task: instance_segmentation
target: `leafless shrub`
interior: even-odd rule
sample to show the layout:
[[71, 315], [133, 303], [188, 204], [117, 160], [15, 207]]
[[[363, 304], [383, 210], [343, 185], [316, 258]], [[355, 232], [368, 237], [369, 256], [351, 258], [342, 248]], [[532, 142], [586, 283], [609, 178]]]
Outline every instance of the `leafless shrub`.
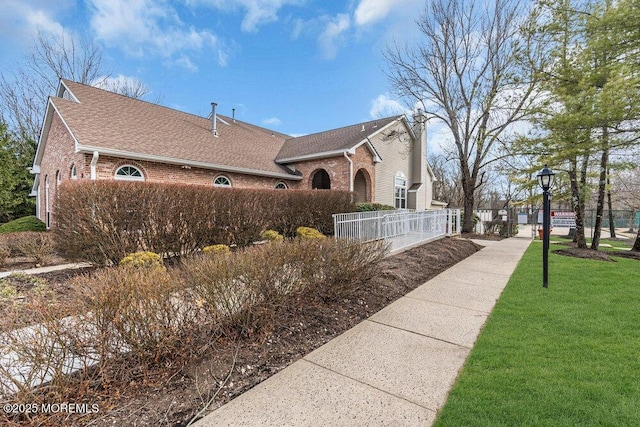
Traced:
[[6, 261], [9, 256], [11, 252], [9, 247], [8, 244], [4, 243], [5, 242], [0, 242], [0, 267], [4, 267], [6, 265]]
[[385, 255], [385, 246], [381, 243], [362, 244], [330, 239], [301, 240], [297, 239], [249, 248], [234, 253], [195, 257], [185, 262], [183, 270], [187, 282], [202, 299], [216, 324], [226, 333], [255, 332], [269, 326], [276, 313], [304, 293], [318, 296], [324, 299], [336, 299], [348, 295], [363, 280], [371, 276], [375, 263]]
[[12, 240], [14, 251], [23, 256], [31, 258], [35, 264], [45, 265], [49, 263], [56, 252], [51, 234], [47, 232], [34, 232], [29, 231], [23, 232], [15, 233]]
[[83, 291], [82, 301], [86, 313], [82, 323], [93, 340], [86, 345], [93, 351], [97, 351], [102, 361], [124, 353], [142, 363], [156, 363], [185, 354], [193, 332], [197, 330], [201, 315], [201, 310], [192, 292], [185, 288], [179, 277], [161, 268], [140, 268], [118, 267], [104, 270], [91, 277], [81, 276], [74, 280], [74, 286], [80, 287]]
[[57, 246], [66, 257], [86, 259], [98, 263], [109, 261], [115, 264], [127, 254], [139, 251], [150, 251], [165, 256], [193, 253], [208, 245], [219, 244], [244, 246], [259, 239], [261, 231], [270, 228], [292, 237], [298, 226], [312, 226], [325, 233], [331, 233], [333, 226], [332, 213], [352, 211], [354, 207], [349, 192], [288, 191], [237, 189], [224, 189], [192, 185], [104, 181], [68, 182], [62, 184], [57, 198], [55, 234]]

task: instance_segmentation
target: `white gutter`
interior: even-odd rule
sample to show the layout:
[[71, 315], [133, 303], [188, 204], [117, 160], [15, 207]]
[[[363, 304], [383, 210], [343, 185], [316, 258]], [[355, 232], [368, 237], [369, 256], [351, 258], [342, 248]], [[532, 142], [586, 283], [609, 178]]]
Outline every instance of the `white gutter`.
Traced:
[[347, 152], [344, 152], [344, 156], [347, 160], [349, 163], [349, 191], [352, 192], [354, 191], [354, 187], [353, 170], [354, 167], [353, 162], [350, 158]]
[[96, 168], [99, 157], [99, 155], [98, 151], [94, 151], [92, 159], [90, 164], [90, 168], [91, 180], [96, 180], [97, 178], [97, 168]]
[[276, 159], [276, 163], [281, 164], [292, 163], [302, 161], [312, 160], [325, 158], [334, 157], [338, 156], [347, 152], [348, 150], [345, 149], [341, 150], [329, 151], [320, 153], [316, 153], [295, 157], [286, 158], [280, 159]]

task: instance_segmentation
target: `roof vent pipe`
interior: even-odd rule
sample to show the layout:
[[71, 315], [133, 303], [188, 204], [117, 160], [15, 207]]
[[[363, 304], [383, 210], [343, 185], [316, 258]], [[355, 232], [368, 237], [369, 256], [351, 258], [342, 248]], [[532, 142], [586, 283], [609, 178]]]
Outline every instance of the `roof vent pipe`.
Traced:
[[237, 109], [233, 108], [232, 109], [232, 119], [235, 124], [235, 110]]
[[218, 137], [217, 128], [217, 124], [216, 109], [217, 103], [213, 102], [211, 104], [212, 110], [211, 115], [212, 121], [211, 130], [214, 136]]

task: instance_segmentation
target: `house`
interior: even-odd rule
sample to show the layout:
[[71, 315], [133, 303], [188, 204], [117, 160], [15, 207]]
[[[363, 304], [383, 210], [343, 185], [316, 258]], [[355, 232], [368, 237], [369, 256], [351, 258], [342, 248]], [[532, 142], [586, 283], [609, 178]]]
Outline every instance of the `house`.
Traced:
[[404, 115], [379, 119], [301, 137], [294, 137], [260, 127], [219, 114], [213, 102], [210, 117], [204, 118], [63, 79], [60, 83], [56, 96], [49, 99], [32, 169], [35, 176], [32, 195], [37, 198], [37, 216], [50, 226], [54, 220], [52, 212], [58, 187], [63, 180], [127, 180], [186, 183], [238, 188], [291, 189], [333, 189], [354, 191], [359, 202], [377, 202], [402, 208], [425, 209], [443, 206], [431, 200], [433, 174], [426, 161], [426, 119], [418, 114], [411, 124]]

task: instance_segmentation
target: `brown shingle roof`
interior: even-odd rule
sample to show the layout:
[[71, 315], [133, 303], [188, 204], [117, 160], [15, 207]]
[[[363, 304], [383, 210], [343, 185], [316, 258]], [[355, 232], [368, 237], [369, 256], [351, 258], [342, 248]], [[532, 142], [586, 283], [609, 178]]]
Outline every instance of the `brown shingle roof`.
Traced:
[[218, 138], [211, 133], [211, 121], [208, 119], [77, 83], [64, 80], [65, 84], [80, 102], [59, 98], [52, 98], [53, 103], [71, 130], [81, 146], [99, 149], [113, 150], [218, 165], [224, 165], [272, 173], [286, 173], [285, 169], [275, 163], [274, 159], [288, 136], [246, 123], [223, 116], [217, 116], [229, 124], [217, 121]]
[[383, 128], [392, 122], [404, 116], [395, 116], [386, 118], [379, 119], [331, 130], [286, 140], [275, 161], [280, 161], [287, 159], [298, 158], [314, 154], [348, 150], [368, 138], [367, 137]]
[[286, 167], [279, 165], [276, 161], [313, 154], [346, 150], [362, 142], [365, 138], [398, 118], [398, 116], [366, 122], [333, 130], [295, 138], [220, 115], [217, 125], [218, 138], [211, 133], [211, 120], [67, 80], [62, 80], [63, 85], [74, 95], [79, 102], [52, 96], [51, 101], [77, 140], [80, 150], [119, 152], [124, 158], [128, 154], [158, 158], [171, 159], [176, 162], [194, 162], [214, 166], [219, 165], [253, 171], [259, 174], [283, 174], [297, 177]]

